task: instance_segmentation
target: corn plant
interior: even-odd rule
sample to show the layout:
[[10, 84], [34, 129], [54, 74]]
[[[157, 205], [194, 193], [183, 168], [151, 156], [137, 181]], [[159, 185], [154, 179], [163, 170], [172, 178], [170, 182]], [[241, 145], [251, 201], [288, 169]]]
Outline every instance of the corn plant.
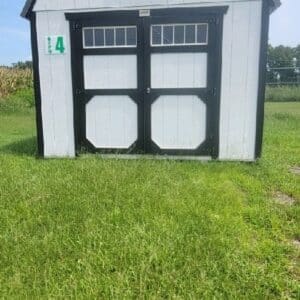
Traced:
[[33, 77], [32, 70], [30, 69], [26, 69], [10, 68], [0, 67], [0, 97], [4, 97], [19, 90], [24, 89], [32, 88], [33, 86]]

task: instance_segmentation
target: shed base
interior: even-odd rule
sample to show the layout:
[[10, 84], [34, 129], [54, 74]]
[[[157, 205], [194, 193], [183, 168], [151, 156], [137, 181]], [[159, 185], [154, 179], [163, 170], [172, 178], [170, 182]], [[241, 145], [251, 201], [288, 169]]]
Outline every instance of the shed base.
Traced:
[[203, 162], [212, 160], [212, 158], [208, 156], [181, 156], [161, 155], [139, 155], [111, 154], [99, 154], [100, 157], [104, 159], [113, 159], [134, 160], [138, 159], [147, 160], [166, 160], [187, 161], [203, 161]]

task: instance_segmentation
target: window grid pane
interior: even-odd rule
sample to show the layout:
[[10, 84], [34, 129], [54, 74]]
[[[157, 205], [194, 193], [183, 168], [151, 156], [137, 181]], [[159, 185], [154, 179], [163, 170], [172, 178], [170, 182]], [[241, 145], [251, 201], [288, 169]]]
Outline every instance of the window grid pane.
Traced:
[[175, 26], [174, 31], [175, 31], [174, 34], [174, 40], [175, 38], [174, 43], [177, 44], [184, 44], [185, 36], [185, 26], [181, 25], [177, 25], [179, 26]]
[[155, 45], [160, 45], [162, 42], [162, 26], [160, 25], [158, 26], [152, 26], [152, 43]]
[[198, 23], [194, 24], [167, 24], [151, 25], [151, 46], [175, 46], [182, 45], [180, 46], [197, 45], [208, 45], [208, 23]]
[[91, 29], [86, 29], [84, 32], [84, 41], [86, 46], [89, 47], [93, 46], [94, 44], [94, 31]]
[[136, 45], [137, 43], [136, 28], [127, 28], [126, 38], [127, 40], [127, 45], [132, 46]]
[[163, 31], [163, 44], [168, 45], [173, 44], [174, 42], [174, 27], [172, 26], [164, 26]]
[[196, 26], [194, 25], [186, 25], [185, 28], [185, 43], [188, 44], [195, 44], [196, 42]]
[[207, 38], [208, 38], [207, 25], [208, 24], [201, 24], [197, 26], [197, 42], [200, 43], [208, 43]]
[[115, 34], [114, 29], [106, 29], [105, 32], [105, 45], [108, 46], [114, 46], [115, 44]]
[[125, 47], [133, 48], [137, 46], [137, 28], [134, 26], [121, 26], [117, 27], [99, 27], [83, 28], [83, 47], [88, 49], [89, 48], [109, 48], [122, 47], [127, 48]]
[[98, 46], [104, 46], [104, 30], [102, 29], [97, 29], [94, 31], [95, 37], [95, 45]]
[[123, 28], [117, 28], [116, 31], [116, 46], [124, 46], [126, 42], [125, 35], [125, 29]]

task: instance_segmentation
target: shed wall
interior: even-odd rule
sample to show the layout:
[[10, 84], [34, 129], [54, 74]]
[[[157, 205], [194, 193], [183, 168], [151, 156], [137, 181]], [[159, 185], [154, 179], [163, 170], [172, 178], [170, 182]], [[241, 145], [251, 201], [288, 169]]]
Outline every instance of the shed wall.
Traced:
[[228, 5], [229, 9], [224, 19], [222, 80], [220, 128], [220, 159], [245, 160], [253, 160], [255, 156], [256, 120], [258, 85], [262, 0], [242, 1], [237, 0], [227, 1], [216, 0], [212, 1], [206, 1], [202, 5], [198, 3], [202, 1], [180, 0], [171, 0], [167, 1], [157, 0], [148, 1], [136, 0], [117, 1], [95, 0], [55, 0], [50, 1], [38, 0], [34, 8], [37, 13], [37, 25], [39, 56], [42, 104], [45, 156], [75, 156], [73, 120], [73, 105], [70, 44], [68, 39], [68, 46], [67, 53], [62, 56], [49, 56], [45, 54], [45, 35], [64, 34], [69, 40], [69, 25], [65, 18], [64, 13], [71, 10], [88, 10], [96, 7], [104, 9], [141, 8], [145, 5], [151, 8], [158, 8], [174, 6], [196, 6]]
[[262, 1], [250, 1], [252, 2], [236, 3], [232, 4], [224, 20], [223, 47], [222, 81], [221, 98], [220, 135], [220, 159], [226, 160], [230, 159], [237, 160], [255, 160], [255, 148], [257, 117], [257, 106], [259, 78], [260, 43], [261, 27]]
[[[44, 153], [45, 157], [56, 157], [66, 156], [75, 157], [75, 152], [74, 130], [73, 121], [73, 98], [72, 87], [71, 64], [70, 50], [69, 31], [69, 26], [65, 19], [63, 12], [39, 12], [37, 15], [37, 29], [39, 57], [40, 79], [42, 115], [42, 120], [44, 135]], [[45, 44], [45, 37], [48, 35], [65, 35], [67, 39], [67, 55], [46, 55]]]

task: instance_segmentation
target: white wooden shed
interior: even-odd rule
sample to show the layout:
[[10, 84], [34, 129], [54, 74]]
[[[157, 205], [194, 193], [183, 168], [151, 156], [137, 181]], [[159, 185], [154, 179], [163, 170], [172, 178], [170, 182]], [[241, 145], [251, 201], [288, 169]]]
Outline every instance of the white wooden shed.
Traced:
[[125, 154], [152, 154], [199, 158], [206, 157], [223, 160], [253, 161], [261, 156], [264, 108], [265, 75], [269, 17], [270, 13], [280, 5], [280, 0], [28, 0], [22, 13], [31, 23], [37, 117], [39, 155], [46, 157], [74, 157], [82, 151]]

